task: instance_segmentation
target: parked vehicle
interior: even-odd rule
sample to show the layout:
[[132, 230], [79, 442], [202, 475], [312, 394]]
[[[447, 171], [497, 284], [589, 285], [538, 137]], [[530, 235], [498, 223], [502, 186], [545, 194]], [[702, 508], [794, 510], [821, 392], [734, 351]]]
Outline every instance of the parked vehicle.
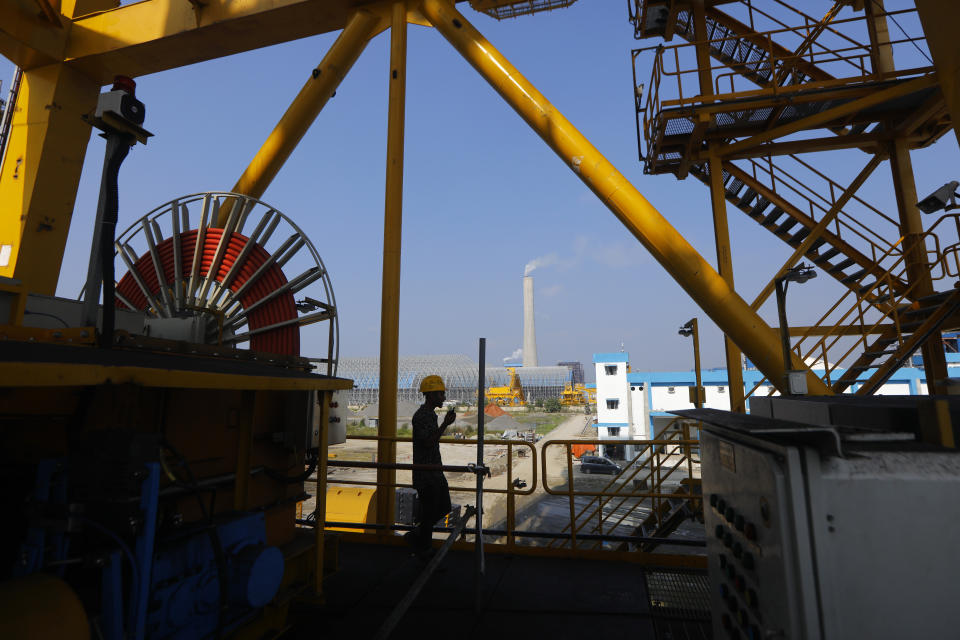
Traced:
[[608, 458], [588, 455], [583, 455], [581, 459], [580, 469], [581, 473], [588, 474], [594, 473], [616, 475], [621, 472], [621, 467]]

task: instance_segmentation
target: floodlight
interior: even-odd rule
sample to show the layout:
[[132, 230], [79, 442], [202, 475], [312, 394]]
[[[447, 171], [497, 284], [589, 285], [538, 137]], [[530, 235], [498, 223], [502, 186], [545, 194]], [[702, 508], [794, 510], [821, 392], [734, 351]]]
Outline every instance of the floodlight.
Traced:
[[814, 267], [802, 263], [799, 265], [787, 270], [784, 274], [777, 278], [778, 281], [803, 283], [817, 276], [817, 274]]
[[960, 182], [956, 181], [952, 181], [944, 185], [922, 200], [915, 205], [923, 212], [929, 214], [942, 210], [946, 210], [958, 207], [955, 200], [958, 186], [960, 186]]

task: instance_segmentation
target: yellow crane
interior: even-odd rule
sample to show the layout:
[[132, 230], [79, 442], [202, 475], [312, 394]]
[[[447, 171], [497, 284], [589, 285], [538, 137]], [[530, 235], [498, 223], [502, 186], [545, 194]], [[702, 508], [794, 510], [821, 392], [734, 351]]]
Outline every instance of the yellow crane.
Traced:
[[561, 395], [561, 405], [568, 406], [582, 406], [596, 403], [596, 388], [587, 388], [583, 383], [566, 383]]
[[500, 406], [513, 406], [520, 407], [526, 405], [526, 401], [523, 387], [515, 367], [507, 367], [510, 377], [509, 383], [504, 386], [492, 386], [487, 389], [486, 394], [487, 400]]

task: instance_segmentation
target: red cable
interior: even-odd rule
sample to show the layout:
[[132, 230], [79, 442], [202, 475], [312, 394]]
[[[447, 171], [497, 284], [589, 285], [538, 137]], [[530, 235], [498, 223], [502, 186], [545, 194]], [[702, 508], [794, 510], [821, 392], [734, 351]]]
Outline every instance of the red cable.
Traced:
[[[251, 350], [269, 353], [299, 356], [299, 325], [293, 324], [252, 336], [250, 340]], [[293, 293], [287, 292], [258, 307], [247, 316], [247, 331], [297, 318], [297, 313]], [[244, 309], [287, 283], [281, 268], [274, 263], [239, 299]], [[262, 247], [255, 244], [230, 285], [230, 291], [237, 291], [271, 255]], [[248, 238], [234, 232], [230, 237], [215, 279], [221, 283], [248, 242]], [[200, 276], [205, 279], [210, 269], [224, 229], [206, 228], [204, 235], [201, 257]], [[145, 310], [149, 306], [145, 295], [131, 273], [127, 272], [117, 285], [116, 291], [138, 309]], [[160, 298], [160, 287], [151, 254], [147, 252], [135, 262], [134, 267], [153, 297]], [[174, 283], [175, 273], [173, 240], [171, 236], [156, 246], [167, 287]], [[188, 283], [198, 231], [192, 230], [181, 234], [181, 272]], [[118, 299], [116, 305], [122, 309], [127, 306]]]

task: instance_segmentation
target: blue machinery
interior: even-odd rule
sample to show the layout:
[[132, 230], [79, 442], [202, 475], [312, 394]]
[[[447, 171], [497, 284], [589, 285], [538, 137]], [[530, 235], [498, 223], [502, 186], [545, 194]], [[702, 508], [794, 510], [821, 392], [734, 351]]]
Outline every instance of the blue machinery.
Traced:
[[[61, 578], [69, 571], [74, 581], [87, 582], [95, 589], [99, 573], [101, 611], [96, 625], [104, 640], [119, 640], [123, 638], [200, 638], [232, 630], [275, 597], [284, 575], [284, 558], [279, 548], [267, 545], [264, 513], [245, 513], [183, 529], [169, 536], [158, 530], [161, 463], [156, 461], [108, 471], [111, 476], [125, 474], [131, 482], [119, 482], [116, 498], [129, 506], [118, 508], [113, 500], [68, 504], [66, 499], [71, 470], [67, 460], [43, 460], [38, 466], [32, 519], [14, 569], [16, 576], [26, 576], [53, 566]], [[48, 517], [55, 512], [66, 513], [66, 532], [60, 528], [63, 520]], [[123, 538], [133, 539], [132, 547]], [[74, 539], [73, 550], [67, 542]]]

